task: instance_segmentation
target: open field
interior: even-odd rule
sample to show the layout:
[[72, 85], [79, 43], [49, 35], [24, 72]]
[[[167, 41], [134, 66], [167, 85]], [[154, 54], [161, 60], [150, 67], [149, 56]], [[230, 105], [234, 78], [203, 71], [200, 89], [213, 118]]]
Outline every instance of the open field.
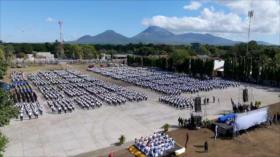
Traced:
[[[134, 138], [150, 134], [155, 131], [159, 130], [163, 124], [168, 123], [176, 128], [178, 116], [186, 118], [190, 116], [190, 110], [177, 110], [167, 105], [158, 103], [159, 94], [153, 91], [131, 85], [127, 83], [109, 78], [90, 72], [86, 71], [87, 65], [48, 65], [46, 66], [40, 66], [16, 69], [28, 73], [46, 69], [59, 68], [73, 68], [81, 71], [99, 79], [105, 80], [132, 89], [145, 93], [148, 97], [148, 101], [136, 102], [129, 102], [120, 106], [115, 106], [103, 105], [101, 108], [93, 110], [83, 110], [78, 108], [74, 113], [57, 115], [50, 112], [41, 94], [37, 91], [39, 98], [39, 102], [45, 105], [45, 111], [43, 116], [38, 119], [27, 120], [21, 121], [17, 119], [11, 121], [11, 125], [1, 128], [1, 131], [10, 139], [4, 155], [9, 157], [20, 156], [32, 157], [45, 156], [72, 156], [110, 146], [114, 146], [121, 134], [125, 135], [127, 141], [132, 141]], [[207, 116], [220, 114], [231, 110], [231, 106], [230, 97], [235, 101], [241, 101], [242, 95], [241, 89], [244, 85], [238, 88], [230, 88], [222, 90], [215, 90], [208, 92], [200, 92], [200, 95], [211, 98], [215, 96], [221, 100], [203, 107], [203, 115]], [[279, 90], [272, 88], [249, 85], [249, 96], [252, 92], [254, 96], [253, 101], [261, 100], [263, 105], [275, 103], [280, 101]], [[183, 96], [194, 97], [198, 94], [183, 94]], [[8, 82], [8, 76], [4, 79]], [[211, 153], [211, 142], [209, 155]], [[13, 69], [9, 69], [8, 73]], [[210, 133], [205, 136], [210, 136]], [[202, 144], [198, 142], [197, 144]]]

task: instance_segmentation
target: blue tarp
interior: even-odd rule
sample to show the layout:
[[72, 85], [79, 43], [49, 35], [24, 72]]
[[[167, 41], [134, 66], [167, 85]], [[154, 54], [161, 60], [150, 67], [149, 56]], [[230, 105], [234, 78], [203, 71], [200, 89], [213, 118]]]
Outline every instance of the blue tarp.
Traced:
[[230, 119], [235, 119], [236, 115], [237, 114], [232, 113], [230, 114], [224, 115], [218, 118], [218, 122], [223, 123], [224, 123]]
[[4, 82], [0, 81], [0, 88], [4, 90], [4, 91], [8, 91], [10, 89], [10, 85]]

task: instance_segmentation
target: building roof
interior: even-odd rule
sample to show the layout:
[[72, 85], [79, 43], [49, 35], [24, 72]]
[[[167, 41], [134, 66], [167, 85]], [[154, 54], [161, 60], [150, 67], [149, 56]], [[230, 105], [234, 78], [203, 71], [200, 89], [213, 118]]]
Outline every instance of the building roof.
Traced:
[[198, 58], [202, 59], [206, 59], [211, 58], [207, 55], [197, 55]]
[[127, 57], [129, 55], [125, 54], [114, 54], [113, 57]]
[[51, 54], [51, 52], [38, 52], [34, 51], [35, 54]]

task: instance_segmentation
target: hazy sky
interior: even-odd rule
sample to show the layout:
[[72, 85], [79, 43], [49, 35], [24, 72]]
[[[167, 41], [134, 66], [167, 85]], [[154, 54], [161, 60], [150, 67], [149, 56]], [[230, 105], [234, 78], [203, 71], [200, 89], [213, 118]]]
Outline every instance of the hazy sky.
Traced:
[[92, 0], [37, 0], [0, 0], [0, 39], [6, 42], [52, 42], [59, 38], [59, 29], [57, 21], [64, 20], [64, 37], [66, 41], [74, 40], [84, 35], [95, 35], [109, 29], [111, 29], [126, 36], [131, 37], [142, 31], [148, 26], [153, 25], [162, 27], [167, 29], [174, 33], [196, 32], [201, 33], [208, 33], [234, 40], [247, 41], [248, 19], [247, 15], [249, 10], [254, 10], [254, 16], [252, 20], [252, 31], [251, 40], [260, 40], [276, 44], [280, 44], [280, 0], [203, 0], [199, 1], [179, 0]]

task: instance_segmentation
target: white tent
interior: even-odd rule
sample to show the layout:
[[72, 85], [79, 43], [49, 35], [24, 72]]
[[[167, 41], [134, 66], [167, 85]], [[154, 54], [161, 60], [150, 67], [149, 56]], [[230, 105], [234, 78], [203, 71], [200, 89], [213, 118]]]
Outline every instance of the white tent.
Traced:
[[268, 115], [268, 108], [266, 107], [264, 108], [262, 108], [255, 110], [243, 113], [237, 114], [236, 115], [234, 127], [234, 131], [238, 131], [247, 129], [251, 127], [262, 123], [267, 121]]

